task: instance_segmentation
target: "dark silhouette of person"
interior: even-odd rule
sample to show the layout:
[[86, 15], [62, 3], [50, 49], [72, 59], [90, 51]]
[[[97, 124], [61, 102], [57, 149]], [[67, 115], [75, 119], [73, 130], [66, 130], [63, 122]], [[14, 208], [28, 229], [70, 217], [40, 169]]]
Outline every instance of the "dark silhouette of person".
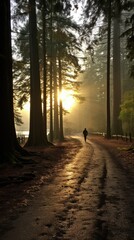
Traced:
[[84, 139], [86, 143], [86, 140], [88, 133], [87, 129], [85, 128], [83, 131]]

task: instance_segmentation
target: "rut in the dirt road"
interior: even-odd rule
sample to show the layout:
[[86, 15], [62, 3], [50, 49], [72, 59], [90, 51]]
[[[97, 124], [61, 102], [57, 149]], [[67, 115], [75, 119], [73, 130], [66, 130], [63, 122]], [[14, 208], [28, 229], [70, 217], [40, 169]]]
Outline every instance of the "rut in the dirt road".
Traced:
[[[73, 180], [73, 185], [66, 182], [66, 178], [64, 182], [65, 184], [61, 187], [66, 188], [71, 188], [71, 192], [69, 190], [67, 196], [65, 193], [66, 198], [63, 201], [64, 207], [63, 211], [59, 212], [56, 216], [57, 220], [57, 226], [55, 230], [55, 234], [54, 239], [64, 239], [65, 235], [67, 235], [67, 233], [68, 229], [72, 229], [70, 228], [75, 225], [75, 223], [77, 220], [76, 213], [80, 211], [82, 211], [82, 205], [80, 201], [81, 195], [82, 190], [81, 187], [84, 183], [88, 177], [88, 176], [90, 169], [91, 162], [89, 159], [91, 159], [93, 154], [93, 149], [92, 147], [87, 145], [87, 148], [90, 150], [88, 154], [85, 150], [84, 155], [81, 151], [77, 156], [72, 162], [67, 165], [68, 172], [66, 172], [66, 176], [68, 180], [71, 181]], [[70, 174], [71, 172], [74, 176], [68, 178], [67, 176], [71, 175]], [[87, 156], [89, 157], [87, 161]], [[63, 171], [62, 174], [64, 174]]]
[[95, 239], [108, 239], [127, 240], [125, 239], [133, 240], [134, 232], [133, 226], [134, 222], [133, 213], [134, 215], [134, 207], [133, 203], [134, 195], [134, 178], [130, 171], [126, 171], [122, 161], [118, 158], [110, 151], [102, 146], [97, 144], [98, 149], [101, 151], [105, 149], [103, 152], [103, 158], [105, 163], [104, 168], [104, 175], [103, 182], [102, 186], [103, 186], [100, 199], [100, 204], [101, 208], [100, 214], [101, 218], [98, 218], [98, 227], [100, 234], [95, 235]]
[[[106, 160], [104, 163], [102, 177], [100, 179], [100, 187], [101, 191], [100, 192], [98, 205], [97, 207], [98, 211], [98, 215], [102, 217], [104, 213], [103, 208], [105, 208], [106, 200], [105, 186], [106, 182], [107, 175]], [[97, 230], [94, 234], [94, 239], [103, 240], [107, 240], [108, 230], [108, 226], [106, 221], [101, 219], [97, 218], [96, 222], [95, 227]]]

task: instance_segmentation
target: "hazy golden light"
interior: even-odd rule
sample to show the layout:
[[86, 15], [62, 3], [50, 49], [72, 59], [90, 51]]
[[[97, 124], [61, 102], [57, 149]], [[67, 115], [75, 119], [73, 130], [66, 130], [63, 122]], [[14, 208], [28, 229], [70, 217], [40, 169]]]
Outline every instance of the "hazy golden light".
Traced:
[[59, 99], [61, 99], [62, 100], [63, 108], [68, 111], [71, 110], [71, 109], [74, 105], [75, 104], [75, 100], [73, 96], [72, 95], [73, 91], [71, 90], [67, 90], [63, 89], [61, 95], [60, 93]]
[[[73, 96], [73, 90], [67, 90], [63, 89], [61, 94], [59, 95], [59, 99], [63, 100], [62, 101], [63, 108], [68, 111], [71, 110], [71, 109], [74, 105], [75, 104], [75, 100]], [[30, 103], [29, 101], [25, 103], [23, 109], [23, 111], [28, 112], [30, 111]]]
[[25, 103], [23, 108], [24, 110], [29, 112], [30, 110], [30, 102], [29, 101]]

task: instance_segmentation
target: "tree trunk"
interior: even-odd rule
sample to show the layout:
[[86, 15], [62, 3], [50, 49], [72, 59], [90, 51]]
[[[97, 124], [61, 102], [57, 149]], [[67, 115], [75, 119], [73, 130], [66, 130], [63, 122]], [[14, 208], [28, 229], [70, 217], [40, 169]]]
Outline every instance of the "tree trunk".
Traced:
[[51, 15], [50, 19], [51, 17], [50, 22], [50, 134], [49, 138], [50, 142], [53, 142], [53, 49], [52, 44], [53, 46], [52, 39], [52, 24], [53, 26], [52, 21], [52, 0], [51, 1]]
[[121, 121], [119, 118], [120, 111], [121, 97], [121, 83], [120, 62], [120, 8], [120, 1], [116, 1], [115, 6], [115, 12], [113, 26], [113, 125], [113, 134], [122, 134], [122, 126]]
[[12, 66], [12, 58], [11, 37], [11, 25], [10, 4], [10, 0], [1, 0], [0, 3], [0, 34], [1, 38], [0, 51], [0, 91], [1, 89], [0, 98], [0, 114], [1, 118], [0, 125], [0, 151], [1, 159], [0, 157], [1, 162], [12, 162], [17, 161], [17, 157], [18, 153], [16, 152], [22, 153], [26, 153], [26, 151], [21, 148], [17, 140], [16, 135], [14, 120], [13, 98], [13, 87]]
[[[60, 99], [60, 104], [59, 109], [60, 107], [59, 113], [60, 115], [59, 120], [60, 118], [59, 125], [59, 140], [62, 141], [64, 140], [63, 129], [63, 110], [62, 103], [62, 99]], [[60, 51], [59, 49], [59, 54], [58, 58], [60, 59], [58, 59], [59, 65], [59, 93], [63, 92], [62, 91], [62, 81], [61, 66]]]
[[43, 90], [43, 116], [44, 122], [43, 120], [44, 128], [44, 134], [46, 138], [46, 142], [47, 140], [47, 90], [46, 92], [47, 84], [47, 75], [46, 71], [47, 69], [46, 52], [46, 13], [45, 15], [46, 6], [45, 1], [43, 1], [42, 6], [42, 14], [43, 30], [43, 40], [42, 38], [43, 46], [43, 87], [44, 85]]
[[30, 52], [30, 128], [28, 142], [27, 140], [26, 146], [40, 146], [47, 145], [47, 142], [45, 138], [43, 124], [42, 110], [41, 101], [40, 77], [39, 68], [39, 62], [38, 47], [37, 32], [36, 15], [36, 11], [35, 0], [29, 0], [29, 32]]
[[107, 43], [107, 137], [108, 139], [111, 138], [111, 133], [110, 118], [110, 49], [111, 49], [110, 47], [111, 43], [110, 45], [111, 41], [111, 0], [108, 0], [108, 28]]
[[[57, 70], [56, 61], [56, 57], [55, 55], [54, 64], [54, 138], [56, 141], [59, 137], [59, 128], [58, 113], [58, 96], [57, 81]], [[55, 54], [56, 56], [56, 52], [55, 50]]]
[[12, 75], [12, 64], [11, 43], [11, 38], [10, 17], [10, 1], [8, 0], [3, 0], [1, 1], [0, 2], [0, 34], [1, 38], [0, 51], [0, 91], [1, 89], [0, 98], [0, 114], [1, 118], [0, 127], [0, 146], [1, 152], [3, 156], [7, 153], [7, 159], [14, 151], [14, 137], [13, 126], [14, 122], [13, 109], [13, 96]]

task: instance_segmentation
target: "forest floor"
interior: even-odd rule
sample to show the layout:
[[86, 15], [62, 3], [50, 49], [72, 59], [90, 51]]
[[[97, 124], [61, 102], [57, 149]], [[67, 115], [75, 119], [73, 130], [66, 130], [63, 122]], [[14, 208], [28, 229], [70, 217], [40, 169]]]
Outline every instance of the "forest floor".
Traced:
[[[6, 223], [7, 219], [13, 219], [16, 214], [20, 212], [30, 204], [30, 200], [37, 194], [43, 184], [51, 180], [55, 174], [59, 166], [63, 166], [66, 160], [70, 160], [77, 154], [79, 150], [82, 146], [82, 142], [80, 142], [75, 136], [66, 138], [64, 142], [60, 143], [55, 143], [54, 146], [48, 147], [47, 148], [27, 149], [34, 153], [32, 156], [23, 158], [21, 164], [11, 165], [1, 165], [0, 168], [0, 214], [1, 218], [0, 221], [0, 225]], [[134, 169], [134, 152], [131, 148], [132, 143], [128, 141], [112, 139], [108, 140], [101, 136], [90, 136], [90, 142], [94, 141], [102, 145], [106, 148], [110, 149], [111, 153], [120, 158], [123, 163], [124, 168], [129, 170]]]

